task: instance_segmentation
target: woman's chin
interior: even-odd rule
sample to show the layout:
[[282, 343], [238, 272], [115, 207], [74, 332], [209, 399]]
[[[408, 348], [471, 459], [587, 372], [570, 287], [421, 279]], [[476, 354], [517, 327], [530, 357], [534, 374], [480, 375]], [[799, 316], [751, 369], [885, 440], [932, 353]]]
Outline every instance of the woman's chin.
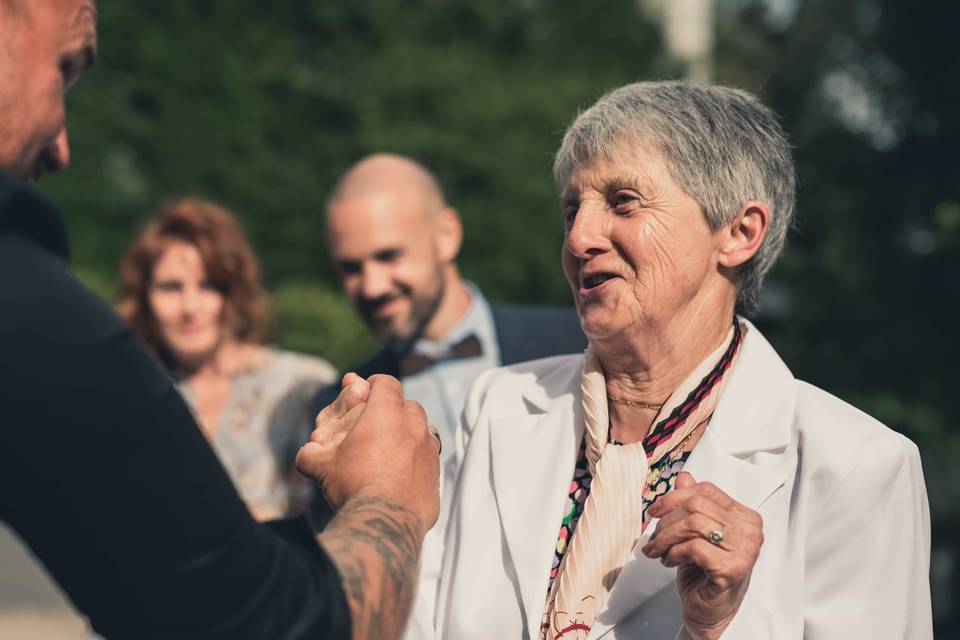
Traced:
[[217, 351], [216, 346], [204, 345], [200, 346], [194, 345], [189, 346], [171, 347], [170, 349], [177, 363], [178, 367], [186, 369], [196, 369], [200, 368], [214, 357]]
[[615, 318], [604, 317], [599, 314], [588, 314], [585, 316], [581, 316], [581, 327], [589, 342], [608, 340], [624, 334], [628, 327], [622, 322], [617, 322]]

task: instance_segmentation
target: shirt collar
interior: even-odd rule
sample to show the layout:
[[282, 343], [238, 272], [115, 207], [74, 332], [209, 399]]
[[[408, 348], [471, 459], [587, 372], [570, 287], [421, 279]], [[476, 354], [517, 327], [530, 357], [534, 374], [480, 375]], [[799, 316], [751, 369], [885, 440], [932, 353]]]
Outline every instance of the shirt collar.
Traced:
[[492, 312], [489, 303], [478, 287], [473, 283], [466, 280], [465, 284], [470, 296], [470, 302], [465, 313], [454, 327], [444, 336], [439, 340], [430, 340], [422, 337], [417, 339], [411, 344], [402, 344], [392, 348], [396, 354], [409, 350], [429, 356], [435, 356], [449, 350], [451, 346], [459, 342], [470, 334], [474, 334], [480, 341], [485, 355], [491, 354], [499, 359]]

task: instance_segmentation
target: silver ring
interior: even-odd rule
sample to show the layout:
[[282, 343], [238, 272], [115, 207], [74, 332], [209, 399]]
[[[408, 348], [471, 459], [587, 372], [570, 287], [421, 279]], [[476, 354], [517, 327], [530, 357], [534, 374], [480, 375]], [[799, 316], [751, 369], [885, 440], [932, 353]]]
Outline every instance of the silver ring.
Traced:
[[718, 528], [711, 530], [708, 535], [708, 541], [717, 546], [720, 546], [724, 539], [724, 531], [722, 527], [718, 527]]
[[434, 427], [429, 427], [429, 432], [432, 437], [436, 438], [439, 446], [438, 454], [442, 453], [442, 447], [443, 445], [439, 431]]

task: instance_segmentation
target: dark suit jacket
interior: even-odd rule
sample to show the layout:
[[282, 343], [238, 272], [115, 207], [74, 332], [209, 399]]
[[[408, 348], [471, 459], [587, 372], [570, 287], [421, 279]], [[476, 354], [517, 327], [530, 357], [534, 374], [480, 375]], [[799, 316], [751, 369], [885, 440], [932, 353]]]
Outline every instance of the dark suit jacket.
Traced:
[[254, 522], [165, 372], [121, 319], [71, 275], [66, 262], [66, 237], [56, 210], [31, 190], [0, 173], [0, 517], [17, 532], [99, 633], [110, 639], [195, 638], [349, 638], [349, 612], [336, 571], [301, 520], [269, 528]]
[[[574, 310], [569, 308], [520, 306], [503, 304], [492, 304], [492, 310], [502, 366], [551, 356], [584, 351], [587, 343]], [[365, 378], [374, 374], [388, 374], [400, 378], [398, 358], [392, 350], [384, 348], [353, 370]], [[310, 509], [310, 520], [314, 530], [320, 531], [330, 522], [334, 514], [319, 491], [315, 490]], [[316, 415], [321, 409], [334, 401], [340, 390], [339, 381], [319, 391], [313, 402], [311, 414]]]
[[[502, 365], [509, 365], [550, 356], [583, 351], [588, 346], [575, 311], [569, 308], [524, 306], [504, 304], [491, 304], [492, 312]], [[391, 349], [383, 348], [362, 364], [351, 370], [364, 377], [376, 374], [388, 374], [400, 378], [398, 358]], [[340, 390], [339, 381], [317, 392], [312, 407], [313, 416], [335, 400]]]

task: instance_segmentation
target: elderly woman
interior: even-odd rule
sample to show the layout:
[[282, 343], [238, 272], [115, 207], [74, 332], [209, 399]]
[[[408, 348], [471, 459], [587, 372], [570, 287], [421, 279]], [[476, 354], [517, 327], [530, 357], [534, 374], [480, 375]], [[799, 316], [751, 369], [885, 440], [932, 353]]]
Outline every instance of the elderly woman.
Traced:
[[309, 497], [308, 484], [293, 470], [296, 453], [310, 431], [309, 405], [314, 394], [336, 376], [332, 366], [322, 359], [268, 347], [262, 343], [267, 305], [255, 254], [239, 224], [229, 212], [212, 202], [189, 197], [162, 205], [135, 238], [122, 261], [120, 311], [177, 380], [178, 386], [255, 518], [271, 519], [304, 511]]
[[780, 252], [793, 216], [795, 181], [790, 149], [775, 115], [744, 91], [679, 83], [637, 83], [614, 90], [576, 118], [565, 135], [553, 168], [560, 187], [565, 235], [561, 260], [590, 346], [584, 354], [556, 357], [487, 372], [476, 384], [467, 403], [456, 448], [460, 470], [452, 490], [433, 624], [440, 638], [866, 638], [928, 638], [932, 635], [928, 578], [929, 516], [918, 452], [913, 443], [824, 391], [795, 379], [757, 329], [734, 312], [736, 304], [754, 308], [762, 280]]

